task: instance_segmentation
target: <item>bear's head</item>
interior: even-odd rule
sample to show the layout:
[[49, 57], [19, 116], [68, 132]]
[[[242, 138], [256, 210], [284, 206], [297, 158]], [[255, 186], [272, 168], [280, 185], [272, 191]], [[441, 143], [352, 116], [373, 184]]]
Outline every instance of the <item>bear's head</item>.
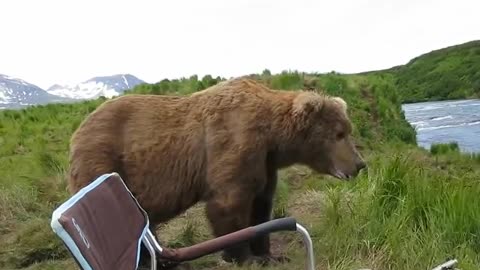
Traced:
[[319, 173], [328, 174], [340, 179], [349, 179], [355, 177], [362, 169], [366, 167], [366, 163], [358, 152], [352, 137], [352, 125], [347, 112], [347, 104], [343, 99], [320, 94], [310, 91], [306, 91], [298, 94], [293, 101], [292, 109], [296, 130], [296, 155], [300, 162], [307, 165]]

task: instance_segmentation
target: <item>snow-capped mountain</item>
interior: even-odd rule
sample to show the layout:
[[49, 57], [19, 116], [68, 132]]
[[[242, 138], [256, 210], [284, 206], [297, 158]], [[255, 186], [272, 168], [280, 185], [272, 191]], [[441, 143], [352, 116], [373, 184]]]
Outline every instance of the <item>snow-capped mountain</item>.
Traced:
[[58, 102], [69, 103], [87, 99], [95, 99], [101, 96], [109, 98], [122, 94], [124, 91], [145, 82], [132, 75], [128, 74], [122, 74], [110, 76], [95, 77], [84, 82], [74, 85], [54, 85], [47, 90], [41, 88], [24, 80], [6, 75], [0, 74], [0, 109], [9, 109], [20, 108], [32, 105], [39, 105]]
[[48, 93], [63, 97], [75, 99], [95, 99], [101, 96], [109, 98], [122, 94], [125, 90], [130, 89], [139, 84], [143, 83], [145, 82], [132, 75], [128, 74], [119, 74], [117, 75], [109, 76], [95, 77], [83, 82], [73, 85], [54, 85], [47, 90]]
[[0, 74], [0, 109], [9, 108], [19, 108], [31, 105], [51, 103], [54, 102], [68, 102], [69, 99], [64, 98], [50, 94], [44, 90], [37, 86], [20, 79], [5, 75]]

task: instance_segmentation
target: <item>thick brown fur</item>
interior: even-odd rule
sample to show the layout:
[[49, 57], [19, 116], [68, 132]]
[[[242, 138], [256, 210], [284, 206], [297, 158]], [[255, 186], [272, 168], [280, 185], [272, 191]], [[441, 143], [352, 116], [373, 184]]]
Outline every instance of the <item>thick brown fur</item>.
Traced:
[[[273, 90], [255, 81], [243, 77], [223, 82], [190, 96], [179, 97], [150, 95], [127, 95], [105, 102], [82, 123], [71, 139], [69, 190], [73, 194], [103, 173], [118, 172], [149, 215], [151, 223], [155, 225], [175, 217], [199, 201], [206, 201], [206, 213], [215, 235], [220, 236], [270, 219], [278, 169], [298, 163], [307, 165], [319, 172], [346, 179], [354, 176], [366, 165], [350, 141], [351, 123], [347, 114], [347, 105], [342, 99], [325, 96], [309, 91], [285, 91]], [[267, 236], [225, 251], [224, 258], [242, 263], [253, 258], [270, 258], [269, 238]]]

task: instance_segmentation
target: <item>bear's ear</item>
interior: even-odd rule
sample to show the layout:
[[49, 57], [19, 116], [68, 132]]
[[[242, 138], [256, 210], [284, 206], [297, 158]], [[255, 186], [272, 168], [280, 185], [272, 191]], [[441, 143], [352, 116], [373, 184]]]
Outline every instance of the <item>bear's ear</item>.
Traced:
[[347, 107], [348, 109], [347, 103], [343, 98], [339, 97], [332, 97], [332, 101], [339, 105], [341, 109], [345, 112], [347, 112]]
[[312, 114], [313, 113], [318, 112], [322, 109], [324, 102], [324, 97], [321, 96], [314, 92], [306, 91], [307, 92], [302, 92], [295, 97], [292, 104], [293, 108], [292, 109], [294, 116], [300, 116], [304, 117]]
[[339, 105], [339, 106], [343, 111], [343, 112], [347, 113], [347, 111], [348, 107], [346, 102], [345, 101], [345, 100], [340, 97], [332, 97], [331, 99], [334, 103]]

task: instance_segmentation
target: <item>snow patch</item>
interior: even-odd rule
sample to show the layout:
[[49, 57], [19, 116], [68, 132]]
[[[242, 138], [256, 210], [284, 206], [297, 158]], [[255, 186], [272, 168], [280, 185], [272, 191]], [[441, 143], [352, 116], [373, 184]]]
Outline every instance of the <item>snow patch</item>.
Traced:
[[0, 103], [4, 103], [4, 104], [8, 103], [9, 98], [10, 99], [5, 93], [5, 89], [0, 88]]
[[128, 89], [129, 87], [128, 81], [124, 75], [122, 75], [123, 81], [124, 79], [125, 84], [127, 87]]
[[[76, 84], [58, 85], [54, 85], [47, 90], [48, 93], [62, 97], [70, 98], [75, 99], [94, 99], [103, 96], [107, 98], [112, 98], [121, 94], [125, 90], [135, 86], [138, 82], [131, 83], [123, 73], [122, 75], [118, 75], [102, 77], [96, 77], [81, 83]], [[140, 84], [142, 81], [138, 80]]]
[[89, 81], [75, 85], [65, 85], [56, 87], [52, 89], [46, 90], [51, 94], [63, 97], [71, 98], [76, 99], [92, 99], [96, 98], [100, 96], [104, 96], [108, 98], [111, 98], [120, 94], [113, 89], [112, 89], [102, 82]]

